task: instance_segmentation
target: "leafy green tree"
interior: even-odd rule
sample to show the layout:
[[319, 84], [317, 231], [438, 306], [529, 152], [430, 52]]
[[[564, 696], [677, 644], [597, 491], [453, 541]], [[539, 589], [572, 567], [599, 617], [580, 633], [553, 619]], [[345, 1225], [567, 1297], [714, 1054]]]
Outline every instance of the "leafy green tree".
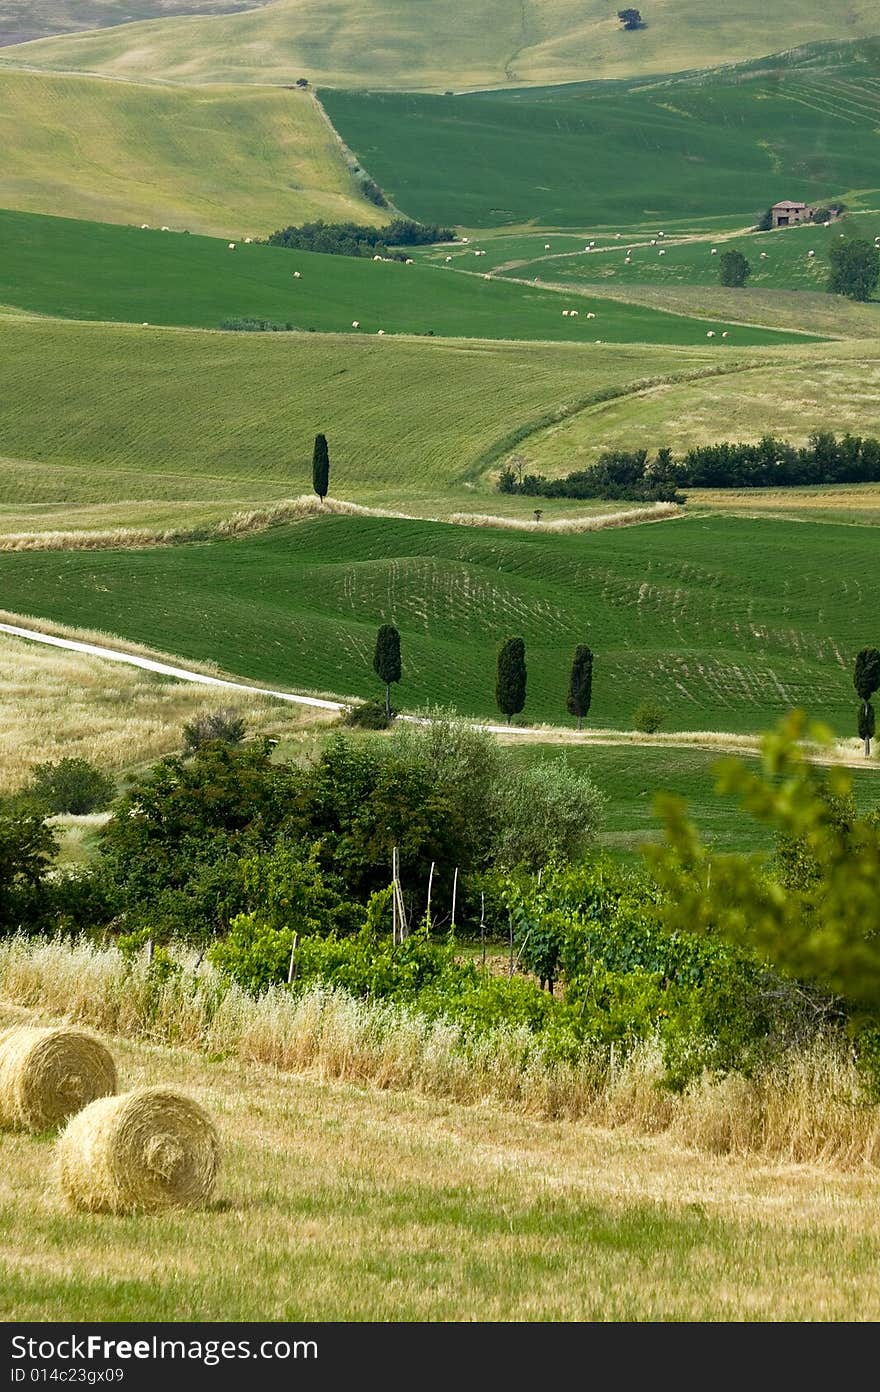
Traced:
[[865, 756], [870, 758], [870, 743], [874, 733], [874, 712], [870, 699], [880, 686], [880, 651], [875, 648], [863, 648], [856, 656], [853, 679], [853, 683], [862, 703], [859, 711], [858, 726], [859, 737], [865, 741]]
[[751, 273], [751, 266], [748, 260], [740, 251], [733, 249], [725, 252], [720, 259], [719, 278], [722, 286], [737, 288], [742, 287]]
[[833, 246], [829, 254], [831, 270], [828, 286], [829, 293], [842, 295], [860, 302], [869, 301], [880, 279], [880, 250], [867, 240], [849, 240]]
[[102, 810], [109, 806], [116, 792], [114, 780], [84, 758], [67, 757], [59, 761], [40, 764], [33, 769], [30, 783], [24, 794], [48, 816], [65, 813], [80, 815]]
[[55, 837], [38, 810], [27, 809], [14, 811], [0, 811], [0, 932], [8, 933], [33, 926], [40, 918], [41, 894], [56, 848]]
[[522, 711], [525, 703], [527, 678], [524, 639], [518, 637], [507, 639], [498, 653], [496, 680], [496, 703], [510, 724], [512, 716]]
[[323, 504], [329, 490], [329, 478], [330, 464], [328, 444], [326, 437], [323, 433], [319, 433], [315, 438], [313, 454], [313, 489]]
[[570, 677], [567, 705], [568, 712], [576, 717], [578, 732], [582, 727], [582, 718], [589, 712], [592, 694], [593, 653], [587, 645], [579, 645], [575, 651]]
[[392, 715], [390, 693], [391, 684], [400, 682], [402, 675], [400, 633], [394, 625], [384, 624], [378, 629], [373, 666], [376, 673], [385, 686], [385, 704], [386, 716], [390, 719]]
[[666, 710], [656, 701], [649, 699], [644, 699], [639, 705], [633, 714], [633, 726], [637, 731], [645, 733], [654, 733], [659, 730], [667, 714]]
[[639, 10], [634, 8], [626, 8], [617, 12], [617, 16], [625, 30], [631, 31], [643, 27], [643, 21]]
[[576, 772], [565, 759], [543, 759], [525, 770], [510, 769], [499, 792], [500, 812], [494, 837], [493, 854], [497, 864], [509, 867], [523, 866], [536, 873], [554, 861], [577, 860], [593, 844], [600, 825], [605, 798], [587, 776]]

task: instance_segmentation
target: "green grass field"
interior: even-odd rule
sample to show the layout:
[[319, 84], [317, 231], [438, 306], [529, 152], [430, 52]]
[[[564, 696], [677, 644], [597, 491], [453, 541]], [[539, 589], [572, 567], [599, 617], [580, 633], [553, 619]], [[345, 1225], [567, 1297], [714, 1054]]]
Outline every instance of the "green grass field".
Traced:
[[765, 74], [707, 74], [702, 81], [677, 80], [642, 88], [593, 85], [464, 96], [332, 91], [322, 92], [322, 102], [345, 140], [398, 205], [419, 219], [486, 227], [533, 222], [540, 227], [625, 229], [637, 224], [664, 228], [668, 220], [729, 219], [733, 225], [748, 225], [783, 196], [817, 202], [840, 196], [859, 207], [875, 207], [880, 186], [880, 165], [874, 131], [880, 112], [880, 92], [865, 61], [871, 51], [844, 49], [828, 51], [829, 70], [791, 68]]
[[[508, 275], [531, 279], [536, 275], [545, 283], [605, 283], [623, 291], [638, 284], [704, 286], [719, 285], [719, 261], [726, 251], [735, 249], [745, 256], [752, 270], [746, 286], [754, 290], [826, 291], [830, 270], [829, 252], [841, 241], [864, 240], [871, 242], [880, 232], [880, 217], [876, 214], [850, 214], [827, 226], [807, 225], [736, 237], [724, 236], [694, 240], [627, 238], [585, 253], [583, 245], [560, 256], [545, 250], [547, 239], [529, 238], [530, 242], [543, 241], [539, 259], [509, 268]], [[880, 333], [880, 309], [876, 309], [876, 326]]]
[[[664, 343], [696, 346], [705, 342], [708, 324], [635, 306], [603, 303], [590, 321], [590, 300], [577, 300], [578, 318], [564, 316], [566, 301], [554, 292], [453, 274], [422, 265], [289, 251], [283, 248], [235, 243], [233, 252], [225, 239], [205, 238], [0, 211], [0, 303], [68, 318], [218, 328], [226, 319], [252, 316], [310, 331], [370, 335], [399, 333], [489, 339], [532, 339], [594, 344], [596, 340], [624, 343]], [[790, 341], [790, 334], [738, 325], [720, 349]], [[719, 336], [726, 326], [713, 323]]]
[[406, 710], [439, 702], [476, 716], [494, 715], [495, 654], [500, 641], [514, 633], [525, 637], [531, 673], [525, 719], [564, 723], [568, 668], [575, 643], [588, 641], [597, 655], [591, 721], [627, 729], [635, 706], [647, 694], [668, 708], [667, 728], [755, 731], [766, 727], [792, 706], [804, 706], [848, 736], [855, 718], [850, 674], [854, 653], [878, 636], [869, 580], [877, 548], [874, 529], [811, 523], [808, 541], [803, 522], [696, 516], [681, 520], [572, 537], [484, 530], [385, 518], [327, 517], [269, 531], [254, 538], [139, 551], [0, 554], [0, 590], [5, 608], [77, 627], [99, 628], [190, 659], [213, 659], [225, 669], [259, 681], [365, 696], [377, 691], [371, 664], [376, 627], [391, 620], [402, 630], [405, 678], [397, 697]]
[[[637, 856], [640, 846], [663, 838], [653, 801], [657, 792], [670, 792], [687, 800], [690, 815], [706, 844], [725, 852], [773, 851], [773, 833], [741, 810], [736, 801], [716, 794], [714, 771], [721, 755], [705, 749], [665, 748], [633, 745], [609, 746], [593, 745], [585, 746], [557, 745], [512, 747], [512, 755], [521, 765], [546, 757], [564, 757], [578, 772], [587, 773], [607, 797], [600, 843], [615, 855]], [[866, 811], [880, 805], [880, 779], [873, 763], [864, 770], [851, 770], [854, 795], [861, 810]]]
[[756, 57], [807, 43], [868, 37], [877, 33], [876, 13], [868, 0], [780, 0], [771, 8], [755, 0], [739, 0], [734, 8], [716, 0], [702, 0], [698, 15], [689, 0], [653, 0], [645, 29], [626, 34], [604, 0], [526, 0], [519, 6], [503, 0], [477, 0], [465, 7], [453, 0], [436, 0], [416, 7], [408, 0], [278, 0], [262, 9], [238, 15], [191, 19], [171, 18], [44, 41], [7, 52], [5, 61], [53, 69], [103, 72], [118, 77], [152, 77], [184, 83], [221, 81], [288, 83], [302, 75], [330, 86], [443, 90], [450, 88], [495, 87], [674, 72]]
[[192, 89], [0, 70], [0, 128], [9, 132], [0, 166], [0, 206], [101, 221], [171, 227], [238, 237], [266, 235], [278, 226], [320, 218], [332, 221], [382, 222], [385, 215], [361, 196], [331, 128], [310, 93], [221, 87]]

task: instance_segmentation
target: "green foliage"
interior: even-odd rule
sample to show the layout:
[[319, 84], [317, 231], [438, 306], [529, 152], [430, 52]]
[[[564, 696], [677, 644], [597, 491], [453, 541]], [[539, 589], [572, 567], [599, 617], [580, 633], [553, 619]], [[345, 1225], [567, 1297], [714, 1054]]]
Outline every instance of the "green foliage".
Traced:
[[83, 815], [108, 808], [116, 793], [115, 781], [85, 758], [67, 757], [55, 762], [47, 762], [35, 766], [24, 795], [46, 815], [63, 814]]
[[34, 809], [7, 811], [0, 809], [0, 932], [7, 933], [32, 926], [39, 921], [41, 910], [41, 892], [56, 849], [55, 835], [46, 825], [42, 814]]
[[870, 742], [875, 733], [875, 714], [874, 707], [870, 702], [866, 702], [860, 707], [858, 715], [858, 736], [865, 741], [866, 754], [870, 754]]
[[383, 730], [388, 729], [391, 722], [382, 701], [371, 700], [358, 703], [350, 707], [343, 718], [346, 725], [357, 728], [371, 730]]
[[382, 624], [379, 629], [377, 635], [373, 663], [374, 670], [386, 687], [385, 708], [387, 717], [391, 717], [390, 690], [391, 683], [400, 683], [402, 675], [400, 632], [393, 624]]
[[626, 8], [617, 12], [617, 17], [625, 30], [632, 31], [644, 27], [640, 11], [634, 8]]
[[494, 838], [494, 855], [497, 863], [510, 867], [523, 866], [535, 872], [554, 860], [579, 859], [595, 840], [601, 823], [605, 799], [587, 775], [578, 773], [564, 758], [542, 760], [505, 779], [500, 798], [500, 812]]
[[328, 445], [326, 437], [322, 432], [315, 437], [313, 452], [313, 489], [323, 503], [329, 489], [329, 482], [330, 462]]
[[751, 272], [751, 265], [743, 254], [734, 248], [725, 252], [720, 258], [719, 273], [719, 279], [722, 286], [738, 288], [744, 286]]
[[509, 721], [512, 716], [521, 712], [525, 705], [527, 676], [525, 658], [525, 644], [522, 638], [508, 638], [500, 649], [497, 660], [496, 683], [496, 704]]
[[736, 796], [745, 809], [784, 838], [800, 844], [808, 872], [784, 865], [775, 873], [757, 858], [715, 856], [705, 848], [678, 799], [664, 798], [661, 807], [667, 841], [665, 848], [645, 848], [659, 881], [667, 893], [664, 920], [674, 930], [723, 939], [750, 948], [788, 977], [809, 982], [825, 994], [843, 997], [855, 1012], [880, 1013], [880, 829], [875, 818], [853, 816], [850, 806], [842, 817], [841, 802], [851, 796], [851, 781], [844, 770], [832, 768], [825, 772], [808, 760], [799, 742], [808, 735], [815, 740], [830, 738], [824, 727], [809, 727], [799, 711], [764, 739], [761, 767], [757, 770], [736, 759], [720, 765], [718, 790]]
[[880, 686], [880, 650], [873, 648], [862, 648], [856, 656], [853, 677], [853, 684], [856, 691], [863, 702], [868, 702]]
[[593, 653], [587, 645], [578, 645], [575, 651], [571, 670], [567, 700], [567, 711], [577, 718], [578, 727], [580, 731], [582, 718], [589, 712], [592, 696]]
[[183, 725], [183, 745], [185, 754], [192, 754], [210, 742], [217, 741], [232, 745], [240, 744], [244, 739], [246, 732], [245, 720], [233, 709], [226, 709], [205, 713]]
[[632, 717], [633, 729], [643, 733], [654, 733], [659, 730], [668, 713], [665, 708], [653, 699], [645, 698], [636, 708]]
[[219, 326], [221, 330], [232, 332], [292, 332], [296, 330], [296, 326], [290, 322], [280, 324], [268, 319], [255, 317], [239, 316], [234, 316], [222, 320]]
[[829, 255], [831, 266], [828, 288], [830, 293], [839, 294], [860, 302], [869, 301], [880, 280], [880, 250], [867, 240], [853, 239], [831, 248]]
[[[324, 254], [362, 257], [377, 254], [394, 255], [389, 249], [398, 246], [413, 246], [454, 240], [454, 233], [451, 228], [434, 225], [424, 226], [407, 219], [397, 219], [381, 228], [351, 223], [329, 224], [321, 221], [300, 226], [290, 226], [275, 232], [268, 239], [269, 244]], [[361, 171], [360, 181], [362, 192], [379, 206], [388, 206], [379, 187]], [[372, 196], [367, 191], [369, 186], [378, 192], [378, 197]]]

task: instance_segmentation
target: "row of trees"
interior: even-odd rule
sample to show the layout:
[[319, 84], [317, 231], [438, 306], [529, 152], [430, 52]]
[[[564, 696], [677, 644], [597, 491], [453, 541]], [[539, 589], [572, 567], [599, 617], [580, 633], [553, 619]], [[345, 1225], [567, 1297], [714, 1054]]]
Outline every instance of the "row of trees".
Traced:
[[726, 442], [696, 447], [677, 459], [668, 448], [660, 448], [651, 460], [647, 451], [606, 450], [592, 468], [574, 472], [557, 480], [534, 474], [517, 475], [509, 466], [502, 471], [497, 486], [500, 493], [581, 499], [602, 498], [684, 502], [678, 487], [724, 488], [773, 487], [875, 482], [880, 481], [880, 439], [846, 434], [839, 439], [832, 432], [816, 432], [805, 446], [800, 447], [767, 435], [756, 444]]
[[434, 224], [424, 225], [408, 219], [396, 219], [381, 229], [351, 222], [332, 224], [321, 221], [280, 229], [269, 236], [267, 243], [292, 249], [310, 251], [324, 254], [362, 257], [380, 254], [403, 260], [405, 255], [392, 249], [454, 240], [454, 229]]

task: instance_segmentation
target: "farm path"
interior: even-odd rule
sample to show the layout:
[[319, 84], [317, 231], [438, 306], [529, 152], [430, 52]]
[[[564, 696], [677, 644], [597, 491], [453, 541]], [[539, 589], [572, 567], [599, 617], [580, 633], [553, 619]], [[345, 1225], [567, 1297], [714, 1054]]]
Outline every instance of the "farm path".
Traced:
[[[760, 737], [721, 731], [685, 731], [656, 734], [596, 728], [581, 732], [555, 727], [523, 727], [474, 721], [473, 725], [498, 736], [502, 742], [566, 745], [706, 749], [719, 754], [755, 755], [759, 752]], [[24, 626], [0, 622], [0, 633], [133, 666], [178, 680], [265, 696], [282, 701], [338, 713], [350, 708], [352, 702], [337, 701], [262, 687], [179, 666], [140, 654], [80, 640], [65, 638]], [[815, 762], [853, 768], [865, 768], [865, 759], [844, 742], [838, 742], [832, 749], [814, 752]], [[401, 716], [405, 720], [425, 724], [425, 717]]]

